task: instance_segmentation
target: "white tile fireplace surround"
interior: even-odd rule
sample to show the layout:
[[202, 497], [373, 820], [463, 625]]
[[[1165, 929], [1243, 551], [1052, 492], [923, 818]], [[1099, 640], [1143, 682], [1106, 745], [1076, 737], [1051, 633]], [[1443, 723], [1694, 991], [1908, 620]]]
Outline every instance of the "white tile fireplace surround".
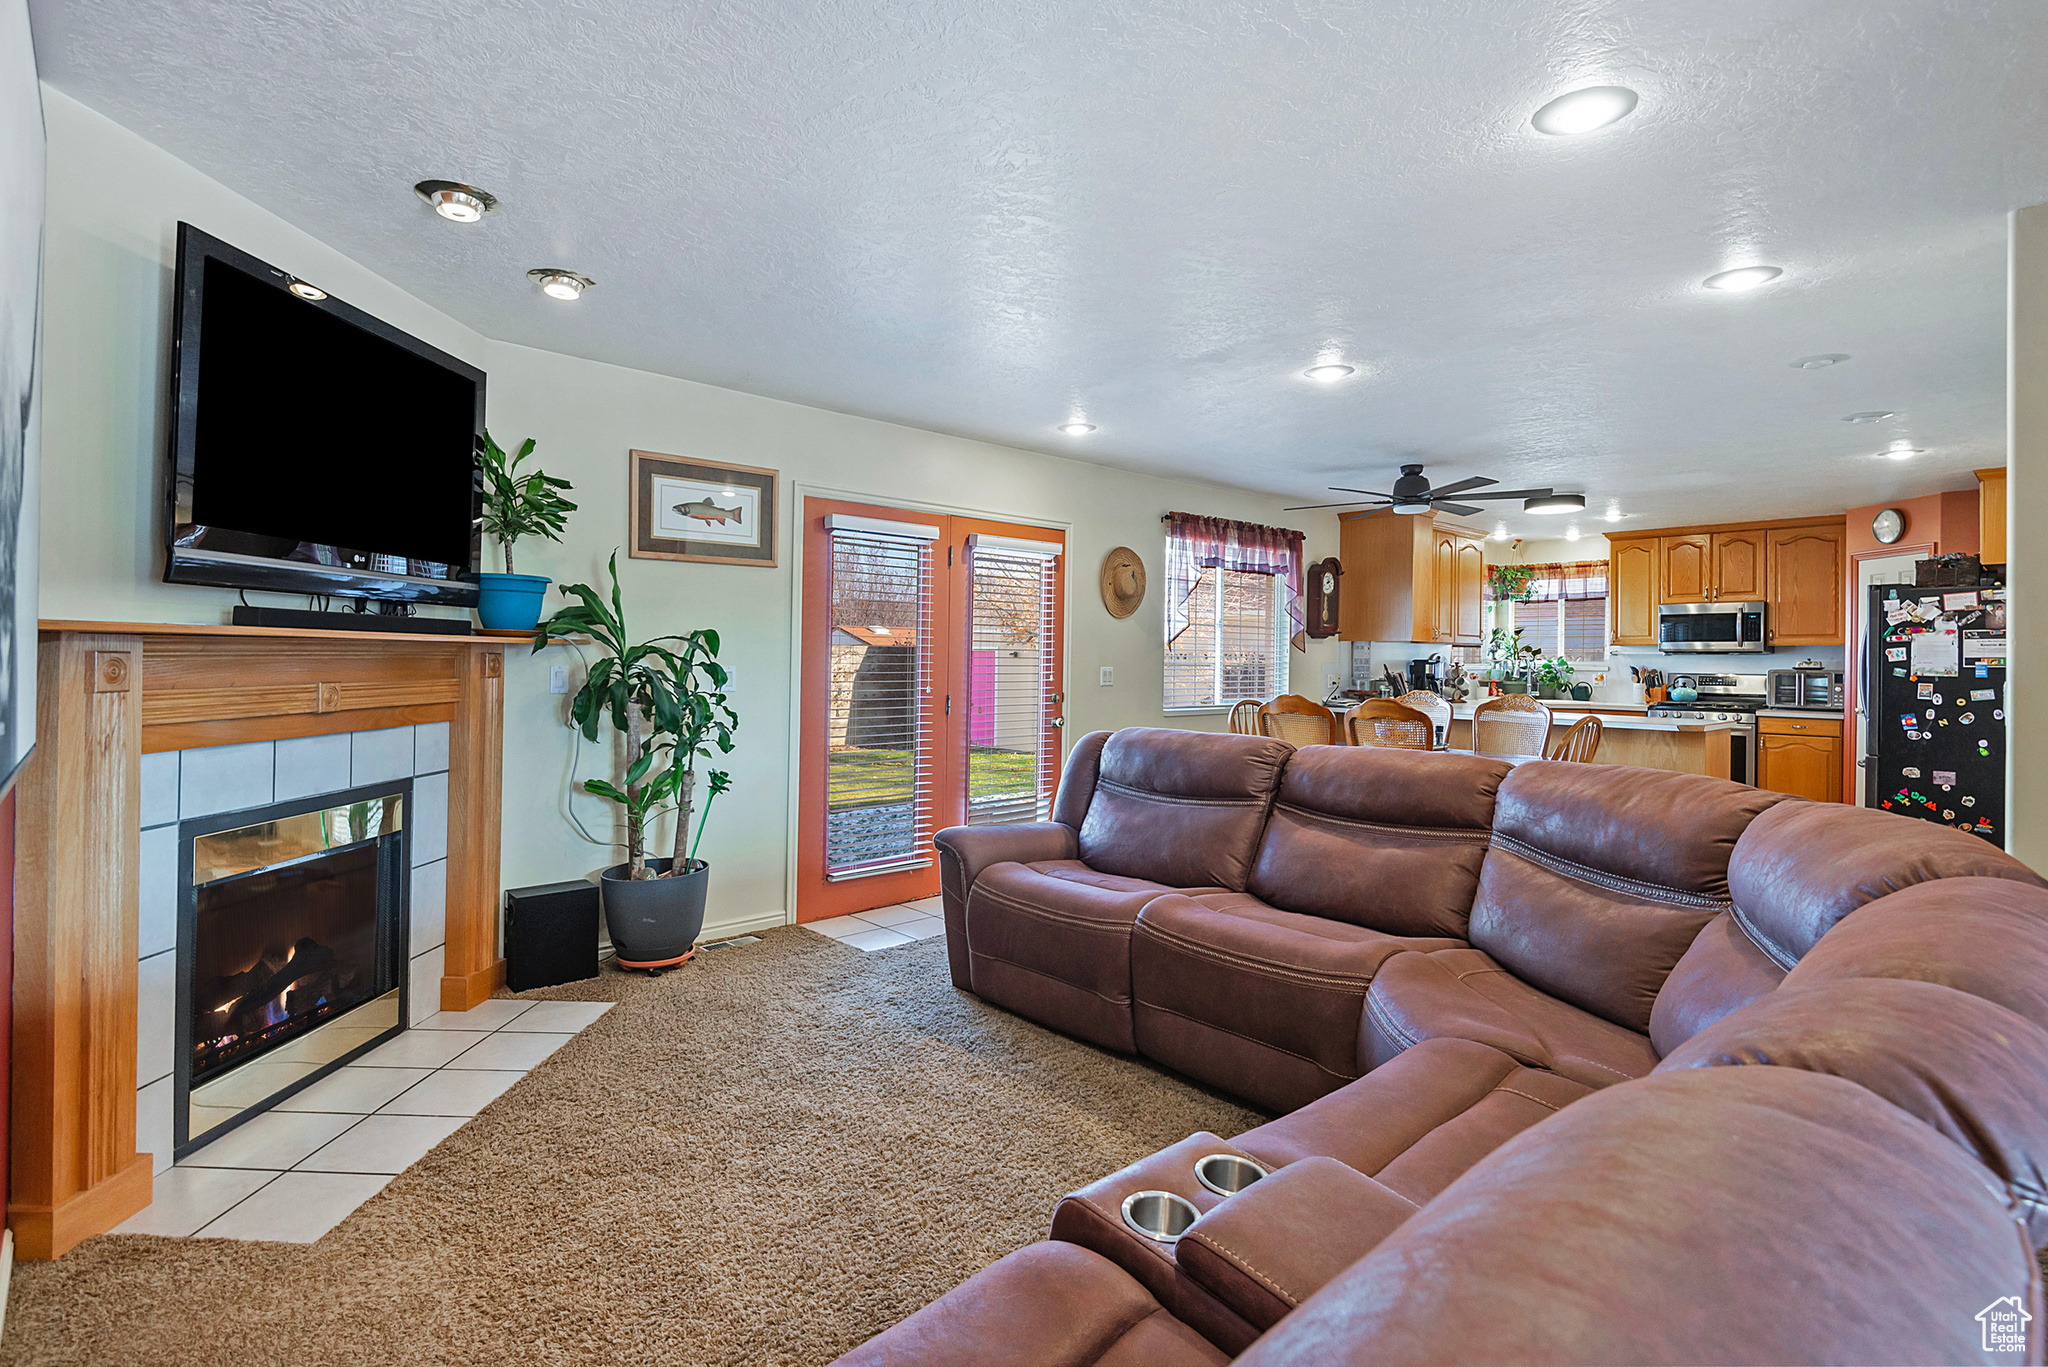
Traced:
[[191, 819], [337, 793], [370, 784], [412, 779], [412, 809], [404, 818], [410, 833], [410, 1026], [438, 1013], [445, 955], [450, 724], [443, 722], [142, 755], [140, 783], [141, 820], [138, 917], [137, 1150], [152, 1154], [156, 1174], [172, 1167], [180, 823]]

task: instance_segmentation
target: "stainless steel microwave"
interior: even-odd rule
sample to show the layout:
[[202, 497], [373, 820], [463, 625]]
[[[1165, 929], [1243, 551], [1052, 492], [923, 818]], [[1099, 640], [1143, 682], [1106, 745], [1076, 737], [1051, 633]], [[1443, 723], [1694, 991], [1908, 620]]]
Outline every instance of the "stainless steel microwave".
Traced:
[[1758, 602], [1711, 602], [1661, 605], [1659, 609], [1659, 648], [1666, 653], [1761, 653], [1769, 650], [1765, 628], [1766, 603]]

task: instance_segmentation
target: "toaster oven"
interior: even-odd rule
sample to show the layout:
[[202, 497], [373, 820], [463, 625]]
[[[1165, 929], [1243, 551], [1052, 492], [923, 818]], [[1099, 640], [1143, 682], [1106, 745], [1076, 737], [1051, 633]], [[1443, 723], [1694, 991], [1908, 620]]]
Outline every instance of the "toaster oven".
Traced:
[[1844, 707], [1844, 677], [1842, 672], [1823, 669], [1795, 669], [1768, 670], [1767, 679], [1767, 698], [1769, 707], [1782, 708], [1839, 711]]

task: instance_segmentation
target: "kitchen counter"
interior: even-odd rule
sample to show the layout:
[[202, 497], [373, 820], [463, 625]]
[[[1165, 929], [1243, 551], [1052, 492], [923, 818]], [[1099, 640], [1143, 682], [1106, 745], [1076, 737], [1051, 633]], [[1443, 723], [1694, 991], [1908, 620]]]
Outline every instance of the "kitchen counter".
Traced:
[[1823, 720], [1846, 721], [1846, 716], [1843, 710], [1828, 709], [1765, 708], [1756, 713], [1757, 717], [1802, 720], [1819, 719]]
[[[1560, 728], [1570, 726], [1586, 716], [1598, 716], [1605, 731], [1627, 730], [1687, 734], [1700, 734], [1737, 729], [1742, 723], [1641, 716], [1588, 710], [1595, 705], [1546, 703], [1551, 709], [1554, 736]], [[1476, 703], [1457, 703], [1452, 705], [1454, 723], [1470, 721]]]

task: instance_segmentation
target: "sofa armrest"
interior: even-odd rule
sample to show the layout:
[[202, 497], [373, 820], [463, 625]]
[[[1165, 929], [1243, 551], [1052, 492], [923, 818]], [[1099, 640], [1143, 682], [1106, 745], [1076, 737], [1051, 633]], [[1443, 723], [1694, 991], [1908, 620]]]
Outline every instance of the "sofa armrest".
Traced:
[[941, 829], [932, 839], [939, 856], [942, 904], [951, 977], [955, 988], [971, 991], [965, 922], [966, 899], [983, 870], [997, 863], [1074, 859], [1078, 848], [1077, 832], [1071, 827], [1051, 821], [994, 826], [958, 826]]
[[1180, 1268], [1193, 1280], [1261, 1331], [1267, 1329], [1380, 1243], [1420, 1207], [1381, 1184], [1332, 1158], [1312, 1157], [1283, 1167], [1202, 1215], [1181, 1238], [1175, 1252]]

